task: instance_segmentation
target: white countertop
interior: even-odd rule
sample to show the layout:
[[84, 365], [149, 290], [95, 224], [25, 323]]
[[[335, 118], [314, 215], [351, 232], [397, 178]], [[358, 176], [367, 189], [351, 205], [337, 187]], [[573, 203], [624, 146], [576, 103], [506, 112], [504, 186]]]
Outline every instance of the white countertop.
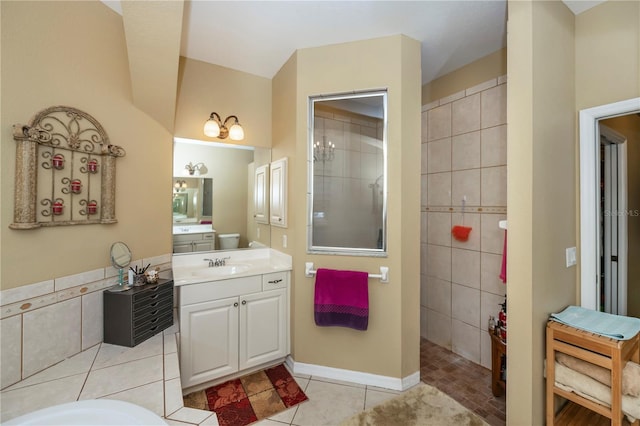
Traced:
[[[258, 249], [238, 250], [174, 254], [172, 260], [172, 264], [174, 285], [177, 286], [235, 278], [291, 270], [292, 266], [291, 256], [270, 248], [262, 248]], [[228, 257], [225, 261], [225, 266], [219, 267], [209, 267], [209, 261], [204, 259], [222, 259]]]

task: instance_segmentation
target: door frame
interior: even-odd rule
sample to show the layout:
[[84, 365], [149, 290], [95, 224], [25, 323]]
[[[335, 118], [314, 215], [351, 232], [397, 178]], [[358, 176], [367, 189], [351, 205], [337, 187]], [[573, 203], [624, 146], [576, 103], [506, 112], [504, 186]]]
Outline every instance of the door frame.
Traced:
[[598, 121], [602, 119], [625, 115], [636, 112], [640, 112], [640, 97], [586, 109], [579, 111], [579, 130], [580, 138], [579, 145], [580, 153], [579, 157], [580, 161], [580, 303], [582, 307], [598, 311], [599, 256], [598, 252], [599, 230], [598, 226], [599, 220], [598, 188], [599, 182], [599, 163], [600, 135]]

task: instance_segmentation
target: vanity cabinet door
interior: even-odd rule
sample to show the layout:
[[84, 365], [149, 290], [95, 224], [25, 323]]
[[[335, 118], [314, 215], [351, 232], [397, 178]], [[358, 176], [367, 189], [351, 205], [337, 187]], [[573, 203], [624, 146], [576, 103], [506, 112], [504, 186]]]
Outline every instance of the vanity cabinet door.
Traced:
[[236, 372], [238, 368], [238, 311], [239, 301], [237, 297], [224, 299], [189, 305], [181, 307], [180, 317], [181, 381], [184, 388]]
[[269, 165], [264, 165], [256, 168], [255, 172], [254, 189], [254, 217], [256, 222], [259, 223], [268, 224], [269, 222], [267, 197], [268, 193], [269, 171]]
[[270, 184], [270, 224], [274, 226], [287, 227], [287, 159], [286, 157], [271, 163]]
[[240, 297], [240, 317], [239, 368], [243, 369], [255, 366], [280, 358], [285, 357], [288, 353], [287, 343], [288, 339], [287, 292], [285, 288], [281, 288]]

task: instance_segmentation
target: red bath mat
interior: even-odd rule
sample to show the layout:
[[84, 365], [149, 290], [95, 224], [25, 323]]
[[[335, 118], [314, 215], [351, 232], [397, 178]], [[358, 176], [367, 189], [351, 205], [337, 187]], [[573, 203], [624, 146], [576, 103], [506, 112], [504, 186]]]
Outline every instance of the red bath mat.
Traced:
[[244, 426], [259, 420], [270, 417], [308, 399], [283, 364], [254, 373], [196, 392], [183, 396], [185, 407], [207, 410], [215, 412], [220, 426]]

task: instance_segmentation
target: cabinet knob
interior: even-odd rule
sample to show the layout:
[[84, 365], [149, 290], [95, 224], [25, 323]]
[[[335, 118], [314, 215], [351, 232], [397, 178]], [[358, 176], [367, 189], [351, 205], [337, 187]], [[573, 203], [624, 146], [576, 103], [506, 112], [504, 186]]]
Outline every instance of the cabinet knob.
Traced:
[[238, 303], [236, 301], [233, 305], [234, 307], [238, 307]]
[[243, 300], [242, 303], [242, 305], [246, 305], [247, 301], [246, 303], [246, 300]]

